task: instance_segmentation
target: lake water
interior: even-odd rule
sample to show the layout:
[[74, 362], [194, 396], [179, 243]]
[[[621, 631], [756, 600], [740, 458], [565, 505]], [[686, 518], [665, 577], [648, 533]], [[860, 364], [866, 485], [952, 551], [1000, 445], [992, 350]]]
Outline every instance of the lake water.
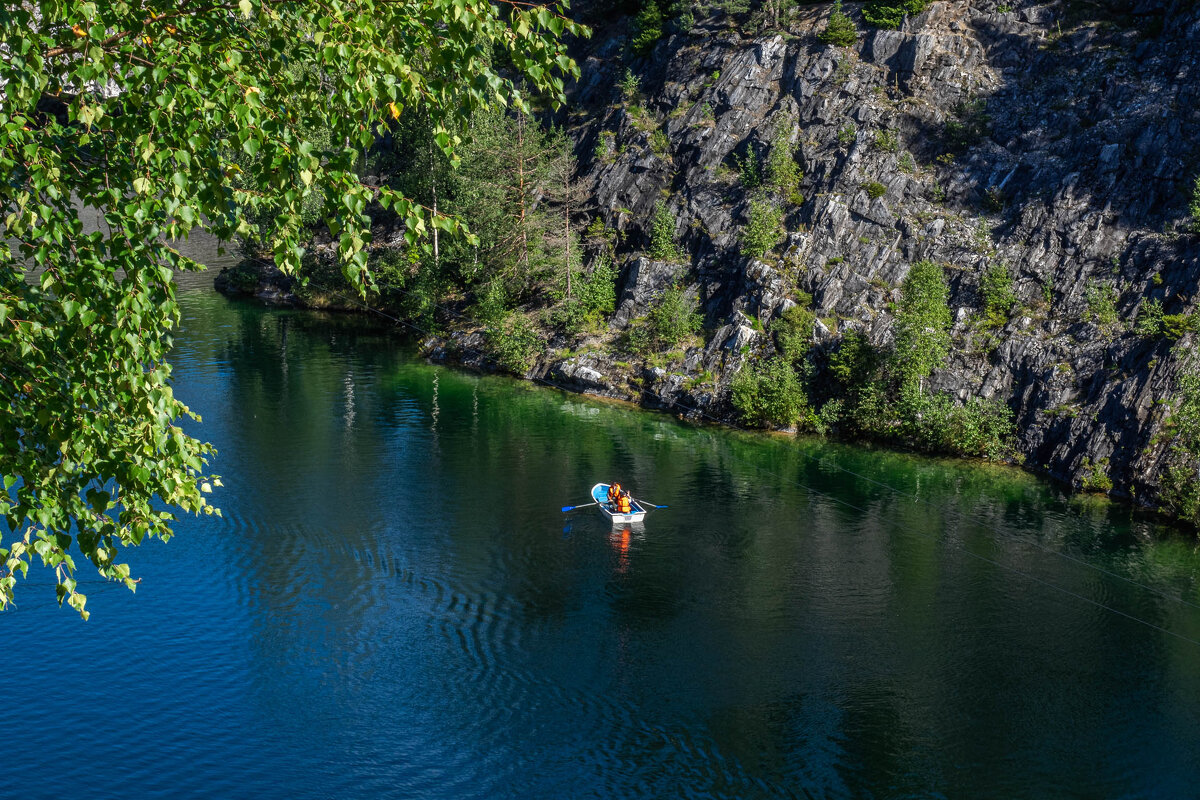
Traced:
[[[186, 320], [174, 354], [177, 393], [205, 418], [193, 431], [218, 445], [223, 518], [182, 519], [175, 539], [127, 552], [141, 583], [136, 595], [81, 571], [92, 620], [58, 609], [39, 569], [18, 590], [19, 608], [0, 615], [3, 672], [9, 682], [2, 797], [529, 798], [1197, 797], [1200, 785], [1200, 558], [1194, 538], [1168, 535], [1124, 506], [1069, 495], [1015, 470], [679, 424], [670, 417], [609, 405], [498, 377], [480, 377], [426, 364], [395, 336], [346, 318], [264, 310], [195, 288], [181, 292]], [[668, 506], [631, 531], [614, 531], [593, 507], [563, 515], [559, 506], [586, 502], [591, 484], [615, 478], [633, 487], [635, 496]]]

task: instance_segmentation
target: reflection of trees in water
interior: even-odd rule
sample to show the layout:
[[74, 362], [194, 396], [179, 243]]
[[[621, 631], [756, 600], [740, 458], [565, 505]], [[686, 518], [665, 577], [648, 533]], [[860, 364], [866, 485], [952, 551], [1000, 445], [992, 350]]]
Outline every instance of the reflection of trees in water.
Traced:
[[[352, 492], [359, 476], [377, 474], [382, 450], [377, 444], [384, 436], [376, 410], [388, 400], [369, 388], [375, 372], [397, 363], [385, 336], [345, 326], [330, 328], [328, 321], [305, 314], [265, 313], [259, 309], [234, 306], [236, 324], [230, 327], [213, 359], [229, 364], [227, 390], [235, 412], [235, 433], [256, 474], [267, 476], [261, 484], [286, 493], [299, 480], [320, 481], [306, 490], [320, 493], [323, 486]], [[342, 464], [341, 470], [325, 475], [324, 464]], [[361, 380], [369, 384], [366, 391], [357, 390]]]
[[303, 313], [270, 312], [245, 304], [232, 304], [212, 309], [212, 336], [198, 336], [211, 350], [200, 358], [222, 365], [221, 388], [228, 410], [225, 421], [230, 442], [222, 447], [217, 471], [242, 478], [226, 484], [235, 507], [225, 509], [237, 522], [236, 536], [252, 540], [243, 547], [253, 581], [250, 601], [259, 607], [261, 659], [277, 668], [293, 653], [299, 660], [296, 668], [322, 654], [327, 660], [319, 670], [344, 667], [343, 655], [363, 641], [382, 590], [381, 575], [396, 568], [389, 544], [381, 536], [391, 507], [379, 501], [398, 478], [397, 459], [407, 448], [395, 447], [396, 421], [417, 411], [414, 401], [395, 386], [379, 387], [378, 374], [395, 368], [402, 358], [394, 339], [356, 324]]

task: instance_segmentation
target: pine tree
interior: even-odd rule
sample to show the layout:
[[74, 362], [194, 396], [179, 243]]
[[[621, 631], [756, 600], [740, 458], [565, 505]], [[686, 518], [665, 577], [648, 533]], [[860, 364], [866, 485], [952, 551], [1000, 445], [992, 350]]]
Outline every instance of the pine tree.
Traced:
[[839, 46], [853, 46], [857, 40], [857, 29], [853, 21], [842, 9], [842, 0], [836, 0], [825, 29], [818, 37], [819, 41]]

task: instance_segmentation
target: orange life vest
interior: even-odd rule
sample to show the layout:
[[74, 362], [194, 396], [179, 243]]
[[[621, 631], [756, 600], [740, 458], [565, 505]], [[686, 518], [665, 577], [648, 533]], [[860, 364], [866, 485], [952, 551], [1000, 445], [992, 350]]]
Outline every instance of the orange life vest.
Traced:
[[621, 487], [619, 483], [614, 482], [608, 487], [607, 498], [610, 503], [616, 503], [621, 493]]
[[631, 500], [628, 492], [622, 492], [617, 501], [617, 509], [619, 513], [626, 514], [631, 513]]

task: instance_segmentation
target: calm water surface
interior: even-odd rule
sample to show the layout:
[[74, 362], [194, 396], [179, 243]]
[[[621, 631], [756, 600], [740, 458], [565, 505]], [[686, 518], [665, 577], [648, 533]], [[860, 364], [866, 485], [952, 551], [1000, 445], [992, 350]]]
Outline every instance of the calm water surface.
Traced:
[[[184, 519], [170, 544], [151, 543], [129, 554], [142, 583], [136, 595], [83, 574], [93, 617], [85, 624], [33, 584], [20, 587], [18, 610], [0, 615], [9, 693], [3, 797], [830, 798], [1198, 797], [1200, 782], [1200, 557], [1193, 539], [1170, 537], [1121, 506], [1066, 495], [1016, 471], [704, 428], [494, 377], [475, 377], [426, 364], [388, 335], [340, 318], [261, 310], [198, 289], [182, 292], [186, 322], [175, 351], [177, 393], [205, 418], [195, 430], [218, 446], [223, 518]], [[630, 532], [614, 532], [593, 508], [562, 515], [559, 506], [585, 502], [592, 483], [619, 477], [646, 501], [671, 505]]]

